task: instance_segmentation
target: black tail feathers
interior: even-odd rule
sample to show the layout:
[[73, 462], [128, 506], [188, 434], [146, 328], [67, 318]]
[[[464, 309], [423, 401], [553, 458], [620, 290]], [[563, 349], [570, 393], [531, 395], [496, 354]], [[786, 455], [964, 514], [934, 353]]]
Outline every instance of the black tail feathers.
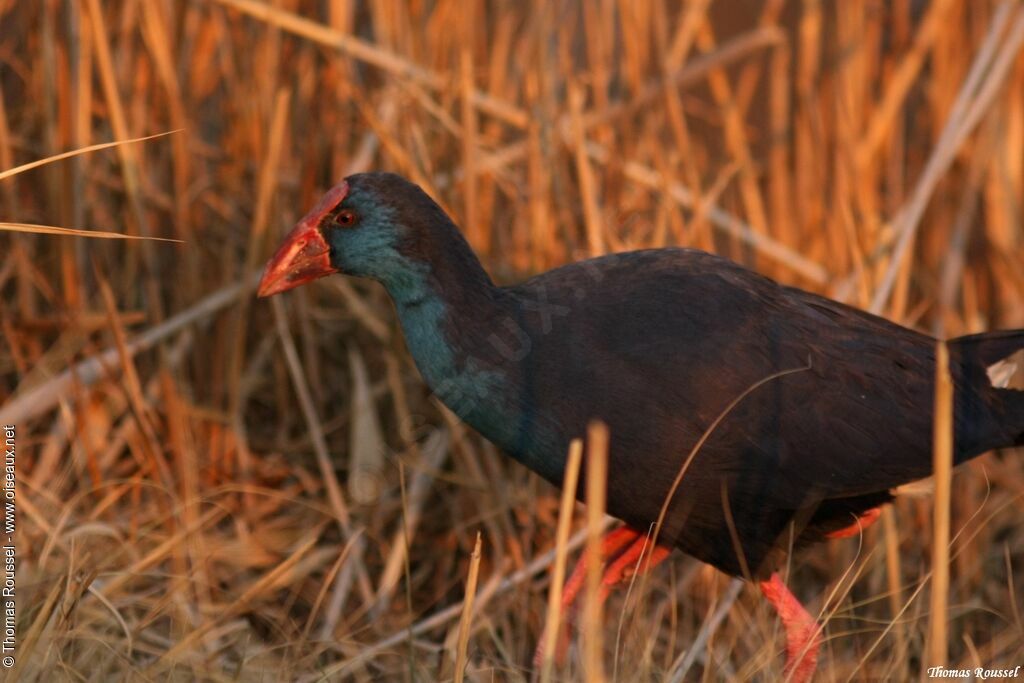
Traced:
[[963, 336], [950, 340], [948, 344], [953, 352], [964, 362], [977, 363], [984, 366], [989, 366], [1008, 357], [1019, 350], [1024, 349], [1024, 329], [1005, 330], [981, 333]]
[[1008, 389], [997, 389], [998, 394], [1004, 403], [1009, 423], [1013, 430], [1013, 446], [1024, 446], [1024, 390]]
[[1024, 446], [1024, 390], [1014, 389], [997, 389], [997, 393], [1003, 401], [1008, 418], [1008, 422], [1014, 431], [1012, 433], [1014, 446]]
[[[986, 369], [991, 365], [1005, 359], [1024, 348], [1024, 329], [982, 333], [964, 336], [948, 341], [952, 356], [957, 358], [965, 369]], [[1024, 390], [995, 388], [996, 395], [1001, 403], [1009, 431], [1010, 443], [1016, 446], [1024, 446]]]

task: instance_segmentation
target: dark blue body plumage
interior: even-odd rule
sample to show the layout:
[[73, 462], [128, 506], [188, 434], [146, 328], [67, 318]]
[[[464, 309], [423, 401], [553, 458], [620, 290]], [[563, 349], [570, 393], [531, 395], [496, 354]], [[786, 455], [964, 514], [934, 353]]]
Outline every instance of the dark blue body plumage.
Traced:
[[[690, 249], [658, 249], [612, 255], [564, 266], [511, 287], [495, 287], [449, 217], [417, 186], [389, 173], [349, 177], [342, 199], [314, 221], [333, 270], [380, 279], [393, 298], [411, 352], [426, 382], [456, 414], [522, 463], [555, 484], [560, 484], [569, 440], [582, 435], [589, 420], [602, 419], [611, 431], [607, 512], [642, 530], [656, 521], [672, 482], [690, 451], [731, 402], [761, 380], [788, 370], [749, 393], [719, 424], [699, 450], [669, 505], [658, 543], [673, 545], [731, 574], [767, 575], [792, 538], [798, 545], [818, 540], [890, 498], [893, 487], [930, 475], [935, 341], [930, 337], [819, 296], [780, 285], [720, 257]], [[955, 387], [955, 456], [958, 463], [990, 449], [1024, 443], [1024, 393], [991, 387], [985, 367], [1024, 346], [1024, 330], [962, 338], [949, 343]]]

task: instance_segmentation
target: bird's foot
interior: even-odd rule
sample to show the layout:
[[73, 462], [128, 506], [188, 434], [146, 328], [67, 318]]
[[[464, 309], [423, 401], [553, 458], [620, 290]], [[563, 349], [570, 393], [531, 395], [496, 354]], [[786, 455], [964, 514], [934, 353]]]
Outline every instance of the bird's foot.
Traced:
[[[651, 547], [650, 540], [647, 535], [624, 525], [605, 535], [602, 540], [601, 561], [605, 569], [602, 576], [598, 597], [603, 603], [613, 588], [629, 581], [635, 576], [645, 573], [665, 559], [671, 553], [671, 548], [660, 546]], [[585, 583], [588, 569], [587, 558], [585, 553], [578, 562], [564, 586], [561, 601], [561, 611], [566, 617], [560, 621], [555, 657], [558, 663], [563, 662], [570, 641], [567, 626], [579, 594]], [[534, 664], [539, 667], [543, 661], [545, 636], [550, 625], [546, 625], [534, 654]]]
[[816, 668], [818, 651], [822, 641], [818, 622], [789, 590], [778, 575], [773, 573], [769, 579], [760, 583], [761, 590], [766, 599], [771, 603], [783, 624], [786, 634], [786, 661], [785, 672], [790, 683], [805, 683], [810, 680]]

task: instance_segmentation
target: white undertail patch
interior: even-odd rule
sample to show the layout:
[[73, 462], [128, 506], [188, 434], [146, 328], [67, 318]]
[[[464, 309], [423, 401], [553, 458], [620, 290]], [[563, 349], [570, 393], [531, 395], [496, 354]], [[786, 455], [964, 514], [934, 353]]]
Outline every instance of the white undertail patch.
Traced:
[[991, 385], [996, 388], [1006, 388], [1017, 369], [1016, 363], [1006, 359], [997, 362], [987, 367], [987, 372]]
[[995, 388], [1003, 389], [1009, 387], [1016, 374], [1018, 369], [1024, 362], [1024, 351], [1019, 351], [1003, 359], [992, 364], [987, 367], [987, 373], [991, 384]]
[[923, 498], [930, 497], [934, 492], [935, 484], [934, 477], [930, 476], [925, 478], [913, 481], [902, 485], [892, 490], [894, 496], [912, 498]]

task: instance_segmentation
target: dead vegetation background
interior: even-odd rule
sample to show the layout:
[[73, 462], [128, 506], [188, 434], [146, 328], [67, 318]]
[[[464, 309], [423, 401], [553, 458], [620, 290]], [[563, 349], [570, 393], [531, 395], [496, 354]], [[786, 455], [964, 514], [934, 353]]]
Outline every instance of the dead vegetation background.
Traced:
[[[447, 205], [498, 280], [509, 281], [592, 253], [671, 244], [714, 250], [787, 283], [822, 292], [942, 336], [1024, 324], [1024, 6], [1014, 0], [677, 2], [667, 0], [359, 2], [340, 0], [0, 1], [0, 172], [68, 150], [175, 130], [173, 135], [85, 154], [0, 178], [0, 220], [178, 239], [183, 244], [14, 233], [0, 235], [0, 422], [17, 425], [17, 665], [6, 676], [26, 680], [444, 680], [453, 678], [457, 633], [476, 533], [483, 539], [467, 651], [469, 680], [529, 680], [532, 649], [542, 629], [559, 494], [452, 420], [432, 399], [413, 368], [382, 289], [337, 277], [270, 301], [253, 300], [253, 276], [283, 233], [333, 182], [358, 169], [390, 169], [406, 174]], [[928, 626], [932, 507], [929, 499], [906, 499], [862, 539], [835, 542], [793, 560], [789, 583], [828, 620], [819, 680], [909, 680], [921, 676]], [[780, 675], [782, 641], [775, 620], [750, 587], [739, 591], [711, 569], [677, 555], [630, 597], [614, 596], [605, 622], [607, 674], [621, 680], [772, 680]], [[953, 479], [952, 528], [947, 647], [950, 666], [1012, 667], [1024, 663], [1024, 466], [1020, 452], [977, 459]], [[582, 678], [575, 650], [560, 677]]]

